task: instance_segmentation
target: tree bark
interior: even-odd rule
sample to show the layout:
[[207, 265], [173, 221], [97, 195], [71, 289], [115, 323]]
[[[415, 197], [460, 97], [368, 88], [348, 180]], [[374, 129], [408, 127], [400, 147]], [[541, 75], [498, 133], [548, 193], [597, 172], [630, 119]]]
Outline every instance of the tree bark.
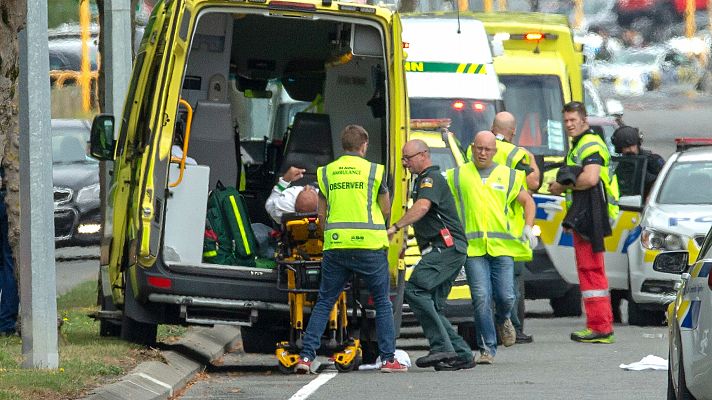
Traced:
[[[9, 225], [9, 238], [16, 264], [19, 252], [19, 185], [19, 152], [18, 91], [19, 73], [18, 32], [24, 28], [26, 20], [26, 0], [1, 0], [0, 5], [0, 162], [4, 168], [4, 183], [7, 190], [5, 201], [7, 205]], [[19, 268], [14, 269], [19, 282]]]

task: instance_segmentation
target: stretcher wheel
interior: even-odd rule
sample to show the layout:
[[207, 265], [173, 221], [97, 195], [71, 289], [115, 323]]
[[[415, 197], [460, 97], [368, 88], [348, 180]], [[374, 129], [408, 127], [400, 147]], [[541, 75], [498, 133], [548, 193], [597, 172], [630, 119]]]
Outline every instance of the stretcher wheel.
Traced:
[[286, 375], [293, 374], [295, 373], [295, 366], [289, 367], [284, 366], [282, 363], [278, 362], [278, 368], [279, 372]]
[[345, 365], [344, 365], [337, 363], [334, 364], [338, 372], [350, 372], [357, 369], [361, 364], [361, 358], [360, 356], [356, 356], [351, 362]]

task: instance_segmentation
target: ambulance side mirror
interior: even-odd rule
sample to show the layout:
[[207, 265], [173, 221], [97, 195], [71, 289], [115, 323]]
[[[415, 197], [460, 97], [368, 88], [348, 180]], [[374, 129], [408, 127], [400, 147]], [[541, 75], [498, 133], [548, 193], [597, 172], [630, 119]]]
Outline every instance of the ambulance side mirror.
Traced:
[[99, 160], [106, 161], [112, 161], [114, 158], [115, 143], [114, 134], [114, 116], [107, 114], [99, 114], [94, 118], [90, 133], [90, 152], [91, 156]]

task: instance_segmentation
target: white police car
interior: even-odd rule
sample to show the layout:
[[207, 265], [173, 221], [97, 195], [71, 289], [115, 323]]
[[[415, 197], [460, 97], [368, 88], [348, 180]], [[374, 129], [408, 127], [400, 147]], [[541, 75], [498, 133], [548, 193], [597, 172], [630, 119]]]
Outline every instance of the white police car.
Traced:
[[[663, 168], [649, 195], [648, 202], [643, 211], [638, 229], [639, 239], [632, 242], [628, 249], [628, 266], [630, 295], [628, 305], [629, 323], [633, 325], [649, 325], [662, 323], [664, 306], [675, 293], [674, 287], [677, 277], [669, 274], [656, 271], [652, 268], [653, 260], [662, 251], [687, 250], [692, 260], [696, 259], [706, 233], [712, 225], [712, 146], [692, 149], [673, 154]], [[621, 266], [607, 265], [607, 269]]]
[[654, 261], [653, 267], [658, 273], [679, 274], [681, 276], [669, 275], [678, 279], [676, 300], [668, 306], [669, 348], [667, 400], [695, 399], [699, 400], [712, 399], [712, 341], [709, 336], [712, 329], [712, 248], [712, 229], [703, 241], [701, 250], [693, 265], [688, 266], [688, 253], [684, 251], [665, 252], [658, 255]]

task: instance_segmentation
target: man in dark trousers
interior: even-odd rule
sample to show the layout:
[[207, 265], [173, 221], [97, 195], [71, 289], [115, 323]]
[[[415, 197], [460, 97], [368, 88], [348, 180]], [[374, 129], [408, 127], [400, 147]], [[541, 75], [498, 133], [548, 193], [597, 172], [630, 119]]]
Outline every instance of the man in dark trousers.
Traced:
[[466, 260], [467, 244], [462, 225], [459, 220], [452, 195], [439, 167], [432, 164], [428, 146], [422, 140], [410, 140], [403, 148], [402, 164], [413, 174], [417, 176], [412, 190], [413, 205], [400, 220], [396, 221], [387, 231], [390, 239], [397, 232], [412, 224], [414, 227], [416, 239], [422, 255], [421, 259], [415, 266], [405, 288], [405, 298], [420, 324], [430, 346], [429, 354], [416, 360], [416, 365], [421, 368], [433, 367], [438, 371], [451, 371], [474, 368], [475, 364], [470, 346], [459, 336], [443, 313], [447, 297], [454, 281]]

